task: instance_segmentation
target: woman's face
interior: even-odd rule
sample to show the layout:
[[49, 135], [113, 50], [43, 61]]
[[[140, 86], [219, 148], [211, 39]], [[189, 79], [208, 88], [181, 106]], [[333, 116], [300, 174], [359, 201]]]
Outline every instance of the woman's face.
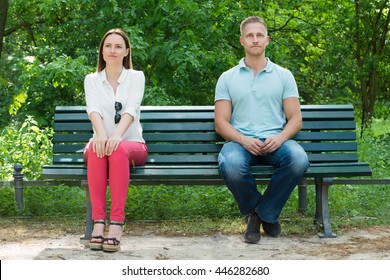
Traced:
[[124, 41], [123, 37], [118, 34], [111, 34], [106, 37], [102, 49], [103, 58], [105, 61], [107, 65], [113, 65], [118, 64], [122, 65], [123, 60], [129, 53], [129, 48], [126, 48], [125, 39]]

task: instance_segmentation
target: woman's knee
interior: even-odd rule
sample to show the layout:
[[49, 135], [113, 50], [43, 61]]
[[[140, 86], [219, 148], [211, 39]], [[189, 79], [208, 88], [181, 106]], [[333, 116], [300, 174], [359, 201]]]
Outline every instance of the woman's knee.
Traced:
[[128, 150], [123, 143], [124, 142], [120, 142], [118, 145], [117, 149], [112, 153], [115, 154], [126, 155], [128, 152]]
[[121, 159], [125, 158], [129, 160], [132, 164], [136, 165], [140, 165], [144, 164], [147, 158], [148, 152], [146, 145], [144, 143], [134, 142], [126, 141], [128, 142], [121, 142], [118, 146], [118, 148], [114, 151], [110, 157], [110, 160]]

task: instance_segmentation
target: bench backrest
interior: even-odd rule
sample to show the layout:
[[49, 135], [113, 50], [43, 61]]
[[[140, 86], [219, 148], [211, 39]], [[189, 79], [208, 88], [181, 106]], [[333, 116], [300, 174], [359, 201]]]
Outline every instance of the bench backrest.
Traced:
[[[214, 132], [214, 106], [142, 106], [141, 111], [141, 122], [146, 142], [149, 150], [148, 165], [168, 165], [172, 164], [179, 165], [215, 165], [217, 161], [217, 156], [224, 142], [222, 138]], [[353, 105], [301, 105], [303, 120], [303, 129], [294, 138], [301, 144], [308, 154], [311, 163], [331, 163], [354, 162], [358, 161], [354, 114]], [[55, 111], [53, 145], [53, 164], [79, 165], [83, 163], [83, 148], [92, 135], [92, 128], [84, 106], [58, 106]]]

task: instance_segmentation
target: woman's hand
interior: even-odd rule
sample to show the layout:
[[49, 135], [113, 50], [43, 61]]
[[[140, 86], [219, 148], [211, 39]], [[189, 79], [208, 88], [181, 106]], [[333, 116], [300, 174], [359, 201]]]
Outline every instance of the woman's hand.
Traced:
[[106, 155], [110, 156], [118, 147], [122, 139], [118, 136], [114, 134], [108, 139], [106, 144], [105, 151]]
[[106, 144], [108, 139], [106, 135], [96, 135], [93, 141], [93, 150], [99, 158], [100, 158], [104, 157], [107, 153], [106, 152]]

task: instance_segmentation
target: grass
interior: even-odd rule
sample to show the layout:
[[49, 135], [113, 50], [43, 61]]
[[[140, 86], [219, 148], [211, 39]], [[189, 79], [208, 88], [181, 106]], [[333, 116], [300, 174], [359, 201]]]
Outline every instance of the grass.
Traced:
[[[126, 219], [129, 226], [127, 230], [135, 234], [146, 231], [150, 231], [166, 235], [203, 235], [218, 232], [228, 234], [237, 234], [244, 231], [245, 226], [241, 215], [238, 211], [235, 203], [226, 187], [173, 187], [149, 186], [147, 187], [132, 187], [137, 193], [137, 202], [129, 194], [129, 200], [126, 209]], [[329, 207], [333, 230], [337, 232], [352, 227], [363, 227], [375, 225], [390, 225], [390, 186], [367, 186], [363, 185], [353, 186], [346, 186], [334, 186], [330, 187]], [[57, 227], [64, 228], [64, 232], [83, 232], [85, 217], [85, 208], [84, 191], [79, 188], [63, 187], [43, 187], [25, 188], [25, 211], [20, 214], [16, 212], [11, 215], [3, 215], [3, 219], [30, 220], [39, 221], [49, 228]], [[308, 208], [305, 214], [298, 213], [298, 193], [296, 189], [288, 201], [280, 217], [283, 227], [283, 234], [308, 235], [314, 234], [319, 231], [318, 227], [313, 223], [315, 210], [315, 198], [314, 187], [309, 186], [308, 191]], [[164, 197], [170, 197], [169, 201], [160, 198], [159, 193]], [[181, 195], [187, 195], [184, 202]], [[3, 188], [0, 193], [5, 193]], [[9, 187], [7, 191], [13, 191]]]

